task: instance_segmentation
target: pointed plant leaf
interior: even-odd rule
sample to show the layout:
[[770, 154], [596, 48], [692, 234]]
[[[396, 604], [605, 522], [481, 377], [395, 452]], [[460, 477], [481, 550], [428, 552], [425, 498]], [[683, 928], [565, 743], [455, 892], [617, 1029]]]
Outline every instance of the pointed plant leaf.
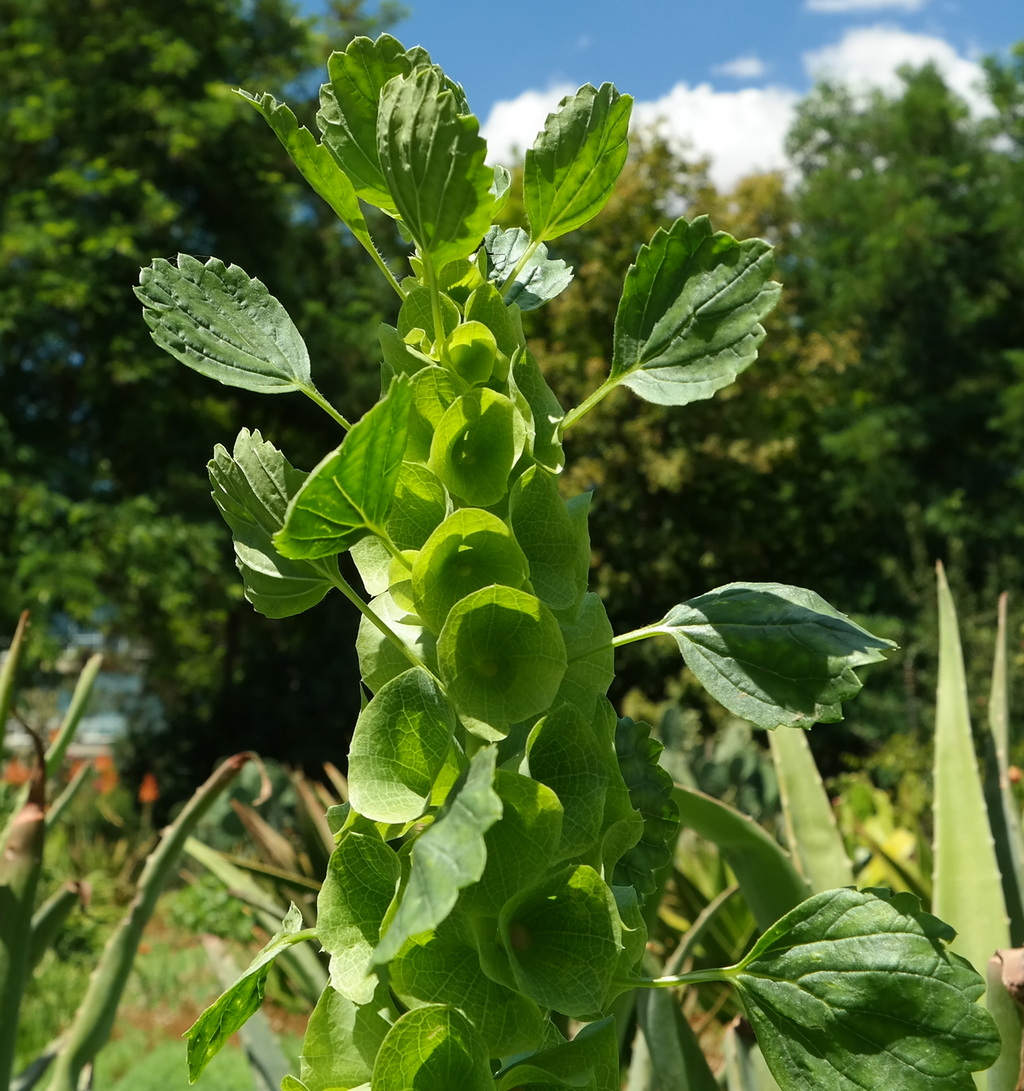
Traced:
[[335, 51], [328, 60], [329, 82], [321, 87], [320, 108], [317, 119], [324, 144], [352, 183], [357, 195], [376, 207], [394, 214], [394, 202], [382, 174], [377, 142], [377, 123], [381, 91], [392, 78], [407, 74], [419, 65], [430, 65], [430, 59], [422, 49], [407, 51], [394, 37], [384, 34], [374, 41], [364, 37], [354, 38], [344, 51]]
[[489, 261], [488, 279], [504, 288], [503, 299], [506, 304], [516, 303], [522, 312], [535, 309], [559, 295], [573, 280], [573, 269], [563, 260], [549, 258], [546, 246], [541, 243], [533, 251], [522, 268], [517, 270], [514, 277], [507, 285], [505, 280], [510, 277], [529, 247], [530, 239], [528, 233], [521, 228], [502, 229], [494, 224], [487, 232], [483, 241]]
[[844, 616], [811, 590], [772, 583], [731, 583], [674, 607], [651, 631], [672, 634], [688, 667], [711, 695], [733, 713], [769, 730], [780, 725], [805, 728], [817, 722], [833, 722], [842, 718], [841, 703], [858, 693], [862, 685], [853, 668], [882, 660], [882, 650], [896, 646], [890, 641], [876, 637]]
[[956, 933], [939, 919], [921, 911], [913, 894], [839, 889], [812, 896], [765, 932], [740, 964], [722, 972], [738, 990], [769, 1067], [783, 1091], [862, 1091], [866, 1088], [889, 1088], [901, 1091], [968, 1091], [975, 1086], [971, 1073], [989, 1067], [999, 1054], [999, 1036], [990, 1014], [977, 1002], [985, 983], [966, 960], [944, 949]]
[[258, 433], [243, 429], [237, 437], [231, 454], [219, 444], [208, 466], [213, 498], [232, 532], [237, 566], [242, 576], [246, 598], [260, 613], [273, 618], [293, 616], [317, 604], [333, 586], [322, 565], [282, 557], [273, 544], [273, 536], [283, 525], [288, 503], [301, 487], [307, 475], [293, 468], [282, 454]]
[[776, 304], [781, 288], [770, 279], [773, 258], [771, 246], [759, 239], [738, 242], [724, 232], [713, 233], [707, 216], [688, 223], [680, 218], [668, 231], [659, 228], [649, 244], [642, 246], [634, 265], [628, 270], [616, 317], [610, 382], [624, 383], [645, 400], [665, 405], [683, 405], [710, 397], [753, 363], [765, 332], [760, 323]]
[[189, 1082], [193, 1083], [225, 1043], [261, 1006], [267, 977], [273, 960], [294, 943], [314, 937], [313, 931], [302, 931], [302, 915], [293, 903], [282, 923], [281, 928], [261, 950], [234, 984], [203, 1012], [186, 1034], [189, 1075]]
[[531, 240], [535, 243], [552, 240], [583, 225], [596, 215], [606, 203], [625, 162], [628, 150], [628, 125], [633, 98], [619, 93], [610, 83], [604, 83], [599, 90], [588, 84], [563, 100], [556, 111], [548, 117], [532, 148], [526, 153], [523, 180], [524, 205], [529, 222]]
[[323, 459], [289, 503], [284, 525], [274, 538], [274, 546], [287, 558], [306, 559], [331, 556], [345, 551], [368, 533], [383, 535], [402, 464], [412, 392], [407, 379], [395, 379], [386, 397], [375, 405], [349, 432], [340, 446]]
[[381, 1046], [373, 1071], [372, 1088], [376, 1091], [494, 1091], [486, 1045], [473, 1024], [455, 1008], [445, 1005], [426, 1005], [405, 1013], [391, 1029]]
[[286, 104], [278, 102], [269, 92], [257, 96], [240, 89], [237, 94], [252, 105], [264, 118], [284, 146], [293, 162], [310, 186], [333, 210], [369, 251], [374, 248], [354, 187], [327, 147], [320, 143], [307, 128], [299, 125], [293, 112]]
[[272, 394], [312, 388], [308, 354], [304, 341], [281, 304], [258, 279], [249, 277], [238, 265], [227, 266], [215, 257], [204, 263], [191, 256], [179, 253], [176, 266], [164, 259], [156, 259], [142, 271], [135, 293], [144, 305], [144, 317], [155, 343], [185, 365], [228, 386]]
[[377, 132], [381, 172], [402, 221], [416, 243], [420, 257], [430, 258], [436, 268], [470, 255], [477, 249], [491, 222], [493, 170], [485, 165], [486, 143], [480, 135], [477, 118], [459, 114], [460, 104], [438, 68], [424, 67], [388, 82], [381, 95]]
[[492, 785], [497, 754], [496, 747], [486, 746], [475, 754], [464, 777], [452, 792], [444, 813], [419, 836], [412, 851], [412, 866], [396, 912], [372, 957], [377, 966], [388, 963], [411, 937], [436, 927], [446, 918], [455, 905], [460, 890], [481, 879], [486, 861], [485, 834], [502, 815], [502, 803]]
[[360, 814], [374, 821], [397, 824], [411, 821], [421, 816], [429, 802], [433, 784], [447, 757], [456, 720], [454, 712], [435, 679], [423, 668], [412, 668], [384, 685], [359, 715], [353, 734], [349, 755], [350, 801]]

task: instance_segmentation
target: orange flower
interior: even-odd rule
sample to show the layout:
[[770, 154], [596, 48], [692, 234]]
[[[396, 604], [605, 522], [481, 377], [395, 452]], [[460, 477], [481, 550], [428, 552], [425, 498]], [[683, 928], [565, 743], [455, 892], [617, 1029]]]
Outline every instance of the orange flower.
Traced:
[[142, 780], [138, 792], [138, 801], [142, 804], [151, 804], [160, 798], [160, 793], [155, 775], [151, 772], [146, 772]]
[[8, 784], [14, 787], [18, 787], [26, 783], [31, 778], [31, 769], [17, 758], [13, 758], [6, 763], [3, 770], [3, 781]]
[[93, 766], [99, 775], [94, 782], [95, 789], [102, 795], [108, 794], [116, 788], [119, 778], [112, 758], [108, 755], [100, 754], [93, 759]]

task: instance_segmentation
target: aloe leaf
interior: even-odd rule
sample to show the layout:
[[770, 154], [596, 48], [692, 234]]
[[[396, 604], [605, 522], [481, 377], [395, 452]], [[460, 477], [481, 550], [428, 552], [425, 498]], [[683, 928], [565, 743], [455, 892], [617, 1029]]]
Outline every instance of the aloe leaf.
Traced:
[[503, 229], [494, 224], [486, 233], [483, 242], [489, 261], [488, 279], [504, 287], [503, 297], [505, 305], [514, 303], [523, 311], [535, 309], [559, 295], [573, 280], [573, 270], [564, 260], [549, 258], [546, 246], [540, 244], [535, 247], [521, 268], [517, 266], [530, 247], [530, 235], [521, 228]]
[[185, 844], [195, 826], [245, 764], [249, 755], [239, 754], [225, 760], [197, 790], [162, 834], [159, 842], [147, 858], [137, 884], [135, 897], [105, 946], [71, 1025], [63, 1039], [47, 1091], [76, 1091], [82, 1071], [91, 1062], [110, 1036], [121, 997], [129, 976], [143, 931], [154, 910], [164, 886], [174, 872]]
[[779, 1086], [767, 1066], [749, 1027], [741, 1030], [738, 1020], [727, 1028], [723, 1041], [725, 1091], [780, 1091]]
[[637, 1017], [649, 1054], [657, 1086], [685, 1091], [717, 1091], [718, 1084], [708, 1065], [700, 1045], [682, 1010], [681, 1002], [673, 993], [662, 990], [644, 990], [637, 999]]
[[284, 556], [293, 559], [312, 559], [332, 556], [346, 551], [358, 540], [370, 533], [386, 536], [385, 522], [390, 510], [402, 464], [412, 392], [407, 380], [397, 379], [392, 383], [387, 396], [354, 425], [339, 447], [323, 459], [289, 501], [283, 525], [273, 538], [274, 547]]
[[563, 100], [556, 111], [549, 115], [532, 148], [526, 152], [523, 180], [523, 198], [533, 244], [552, 240], [585, 224], [601, 210], [611, 195], [628, 153], [628, 126], [633, 98], [619, 93], [610, 83], [604, 83], [599, 90], [588, 84]]
[[989, 1013], [976, 1002], [985, 988], [982, 979], [966, 960], [944, 948], [956, 933], [939, 919], [921, 911], [914, 895], [844, 889], [820, 893], [807, 900], [766, 931], [740, 964], [719, 973], [737, 988], [767, 1063], [783, 1091], [862, 1091], [866, 1088], [898, 1088], [902, 1091], [967, 1091], [975, 1085], [971, 1073], [989, 1067], [1000, 1053], [999, 1035]]
[[807, 879], [812, 892], [853, 885], [853, 869], [838, 829], [833, 811], [804, 732], [796, 730], [770, 732], [769, 741], [778, 781], [788, 840], [801, 872]]
[[275, 957], [294, 943], [315, 937], [314, 930], [303, 930], [301, 911], [292, 903], [279, 929], [239, 976], [212, 1005], [205, 1010], [187, 1032], [187, 1051], [190, 1083], [194, 1083], [209, 1062], [229, 1039], [262, 1005], [266, 980]]
[[806, 881], [797, 872], [790, 857], [765, 830], [748, 817], [719, 801], [698, 791], [676, 785], [673, 794], [683, 827], [692, 829], [702, 837], [718, 846], [735, 874], [745, 899], [760, 929], [764, 930], [806, 898], [808, 893]]
[[1024, 945], [1024, 837], [1021, 830], [1020, 809], [1009, 776], [1008, 760], [1009, 746], [1009, 701], [1007, 671], [1007, 639], [1006, 630], [1007, 598], [1005, 592], [999, 599], [997, 629], [989, 702], [988, 728], [985, 737], [985, 796], [1010, 924], [1011, 943], [1015, 946]]
[[144, 317], [155, 343], [185, 365], [224, 384], [256, 392], [272, 394], [313, 390], [307, 347], [283, 307], [259, 279], [249, 277], [238, 265], [225, 266], [221, 260], [211, 257], [205, 264], [190, 256], [179, 253], [176, 266], [161, 258], [142, 270], [136, 294], [144, 306]]
[[817, 722], [832, 722], [842, 718], [841, 703], [853, 697], [863, 686], [853, 668], [882, 660], [882, 650], [896, 646], [890, 641], [878, 638], [839, 612], [818, 595], [806, 589], [774, 583], [732, 583], [676, 606], [658, 623], [627, 638], [636, 639], [662, 631], [674, 637], [688, 667], [711, 695], [733, 713], [763, 728], [810, 726]]
[[773, 262], [771, 246], [759, 239], [739, 242], [724, 232], [713, 233], [708, 217], [699, 217], [691, 223], [678, 219], [668, 231], [659, 228], [649, 243], [641, 247], [634, 265], [628, 270], [616, 316], [610, 384], [624, 383], [643, 399], [659, 404], [680, 406], [709, 397], [732, 381], [756, 359], [757, 348], [766, 335], [761, 323], [778, 301], [781, 286], [769, 280]]
[[404, 1014], [389, 1031], [381, 1046], [373, 1068], [372, 1085], [374, 1091], [453, 1091], [494, 1091], [486, 1044], [472, 1023], [455, 1008], [444, 1005], [425, 1005]]
[[308, 475], [293, 468], [283, 454], [257, 432], [242, 429], [238, 435], [231, 453], [218, 444], [208, 468], [214, 501], [232, 532], [237, 567], [242, 576], [245, 596], [256, 610], [268, 617], [281, 618], [295, 615], [318, 604], [333, 586], [323, 566], [283, 557], [274, 546], [273, 537], [283, 526], [289, 502], [303, 485]]
[[[985, 968], [993, 950], [1010, 947], [1009, 926], [1000, 873], [972, 736], [966, 682], [956, 610], [941, 563], [936, 566], [939, 619], [939, 655], [934, 764], [934, 824], [932, 905], [936, 913], [958, 930], [952, 948], [977, 967]], [[987, 999], [1006, 1045], [998, 1067], [1015, 1073], [1019, 1067], [1020, 1017], [1005, 991], [992, 991]], [[1005, 1077], [992, 1084], [993, 1089], [1013, 1086]]]
[[449, 915], [457, 900], [459, 891], [480, 879], [486, 862], [485, 834], [502, 815], [502, 803], [492, 785], [497, 755], [496, 747], [486, 746], [475, 754], [466, 773], [450, 796], [445, 812], [419, 836], [412, 851], [412, 866], [396, 912], [373, 954], [374, 965], [383, 965], [396, 955], [408, 938], [438, 926]]
[[354, 729], [349, 755], [351, 803], [360, 814], [372, 820], [387, 823], [403, 823], [420, 817], [429, 803], [433, 784], [447, 757], [456, 721], [454, 711], [434, 678], [424, 669], [412, 668], [383, 686], [360, 714]]
[[76, 733], [81, 719], [84, 713], [103, 662], [103, 654], [97, 653], [90, 657], [82, 669], [76, 682], [70, 703], [61, 721], [61, 726], [46, 751], [46, 776], [49, 780], [56, 774]]
[[377, 140], [377, 124], [381, 91], [394, 76], [407, 75], [415, 66], [431, 63], [425, 51], [418, 48], [408, 51], [391, 35], [382, 35], [375, 42], [363, 36], [353, 39], [344, 51], [333, 52], [328, 61], [329, 82], [321, 87], [320, 96], [321, 107], [316, 119], [325, 145], [351, 181], [358, 196], [394, 215], [394, 202], [381, 171]]
[[2, 750], [7, 723], [14, 698], [14, 683], [24, 644], [24, 635], [28, 626], [29, 611], [22, 611], [15, 632], [0, 668], [0, 750]]
[[480, 135], [477, 118], [460, 114], [460, 103], [439, 69], [424, 66], [388, 82], [382, 93], [376, 131], [382, 174], [402, 221], [415, 241], [421, 257], [429, 257], [435, 269], [474, 253], [490, 224], [494, 198], [490, 191], [494, 178], [493, 171], [485, 165], [486, 143]]

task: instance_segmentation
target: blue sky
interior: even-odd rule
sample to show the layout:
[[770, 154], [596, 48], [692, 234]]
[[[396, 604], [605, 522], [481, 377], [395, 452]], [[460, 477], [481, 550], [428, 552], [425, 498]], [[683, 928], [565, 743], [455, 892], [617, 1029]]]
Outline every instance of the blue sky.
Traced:
[[782, 141], [796, 102], [810, 87], [815, 72], [826, 72], [852, 83], [892, 86], [893, 72], [901, 63], [935, 60], [951, 83], [981, 112], [985, 101], [973, 91], [980, 56], [1004, 51], [1024, 36], [1024, 0], [627, 0], [525, 0], [502, 4], [487, 0], [405, 0], [412, 14], [391, 30], [406, 45], [423, 44], [448, 73], [463, 84], [496, 160], [508, 163], [517, 148], [528, 147], [545, 116], [562, 95], [587, 82], [611, 81], [637, 99], [633, 117], [640, 123], [658, 123], [670, 137], [712, 158], [712, 177], [725, 187], [750, 170], [785, 167]]

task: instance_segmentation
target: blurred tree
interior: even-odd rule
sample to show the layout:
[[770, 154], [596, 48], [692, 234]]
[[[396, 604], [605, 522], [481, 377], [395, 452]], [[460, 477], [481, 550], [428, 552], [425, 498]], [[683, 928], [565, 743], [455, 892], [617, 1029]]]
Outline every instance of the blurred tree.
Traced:
[[[291, 0], [155, 0], [124, 4], [98, 0], [0, 0], [0, 392], [0, 630], [12, 631], [17, 611], [29, 607], [42, 644], [57, 613], [105, 626], [147, 651], [149, 681], [163, 699], [169, 732], [147, 762], [161, 761], [166, 799], [223, 752], [250, 746], [295, 762], [343, 755], [339, 701], [357, 708], [356, 675], [338, 650], [352, 647], [350, 612], [327, 603], [307, 617], [268, 623], [243, 602], [226, 529], [210, 500], [204, 465], [217, 441], [230, 446], [240, 426], [258, 427], [306, 469], [316, 462], [332, 423], [300, 398], [265, 398], [219, 387], [176, 363], [153, 345], [132, 292], [141, 266], [179, 251], [221, 257], [262, 278], [290, 311], [307, 341], [320, 388], [356, 417], [373, 399], [376, 376], [370, 351], [377, 323], [395, 308], [362, 253], [300, 180], [265, 123], [230, 90], [237, 85], [285, 94], [308, 124], [327, 52], [395, 17], [392, 3], [369, 16], [360, 1], [334, 4], [321, 22], [302, 17]], [[282, 730], [287, 724], [323, 723], [324, 732]]]

